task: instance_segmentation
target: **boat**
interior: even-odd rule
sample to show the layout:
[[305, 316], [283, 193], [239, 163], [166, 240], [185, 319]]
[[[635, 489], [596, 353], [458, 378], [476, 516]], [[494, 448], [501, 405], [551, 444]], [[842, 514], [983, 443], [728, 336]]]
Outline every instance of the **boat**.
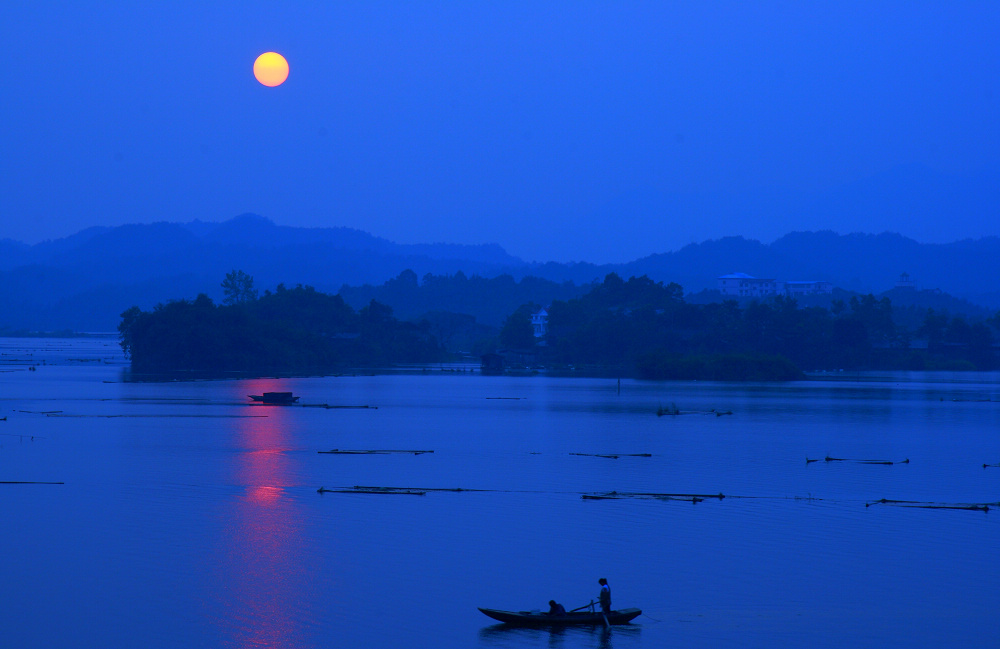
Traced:
[[545, 612], [537, 610], [516, 612], [499, 610], [479, 607], [480, 611], [491, 618], [507, 624], [519, 626], [551, 626], [598, 625], [613, 624], [618, 625], [627, 624], [643, 612], [637, 608], [629, 608], [611, 611], [606, 615], [600, 611], [570, 611], [563, 615], [550, 615]]
[[299, 398], [298, 396], [294, 396], [292, 392], [265, 392], [261, 395], [248, 395], [253, 401], [271, 404], [290, 404], [296, 402]]

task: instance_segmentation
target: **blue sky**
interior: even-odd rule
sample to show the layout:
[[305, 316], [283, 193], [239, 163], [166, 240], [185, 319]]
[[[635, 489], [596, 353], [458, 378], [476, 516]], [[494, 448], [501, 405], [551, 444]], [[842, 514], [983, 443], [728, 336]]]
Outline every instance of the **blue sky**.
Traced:
[[[369, 2], [209, 2], [54, 4], [19, 3], [7, 9], [0, 29], [6, 61], [0, 68], [0, 236], [32, 242], [65, 236], [88, 226], [157, 221], [221, 221], [249, 211], [286, 225], [357, 228], [399, 242], [498, 243], [526, 260], [624, 261], [711, 238], [738, 234], [767, 242], [794, 230], [895, 231], [929, 243], [998, 234], [1000, 188], [1000, 2]], [[285, 85], [266, 89], [251, 76], [254, 58], [268, 49], [284, 53], [292, 69]]]

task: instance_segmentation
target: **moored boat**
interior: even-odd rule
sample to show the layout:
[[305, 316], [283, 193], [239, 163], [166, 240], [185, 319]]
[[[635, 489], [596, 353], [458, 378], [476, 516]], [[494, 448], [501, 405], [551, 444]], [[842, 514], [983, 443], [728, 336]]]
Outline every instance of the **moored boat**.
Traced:
[[288, 404], [296, 402], [299, 398], [298, 396], [294, 396], [292, 392], [265, 392], [261, 395], [248, 395], [253, 401], [272, 404]]
[[479, 607], [479, 610], [490, 618], [512, 625], [523, 626], [554, 626], [622, 624], [627, 624], [643, 612], [637, 608], [629, 608], [611, 611], [606, 615], [600, 611], [573, 611], [560, 615], [551, 615], [542, 611], [506, 611]]

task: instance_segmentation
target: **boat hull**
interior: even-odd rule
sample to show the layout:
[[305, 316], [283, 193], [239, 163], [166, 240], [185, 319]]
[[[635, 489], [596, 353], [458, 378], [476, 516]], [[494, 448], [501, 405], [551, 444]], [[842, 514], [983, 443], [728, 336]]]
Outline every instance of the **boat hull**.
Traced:
[[[605, 617], [604, 613], [587, 611], [577, 612], [570, 612], [563, 615], [555, 616], [536, 611], [505, 611], [479, 607], [480, 611], [491, 618], [507, 624], [521, 626], [588, 626], [605, 625]], [[607, 623], [616, 625], [627, 624], [642, 613], [637, 607], [610, 611], [607, 615]]]
[[290, 392], [265, 392], [261, 395], [248, 395], [249, 398], [256, 402], [260, 402], [268, 404], [289, 404], [298, 401], [299, 397]]

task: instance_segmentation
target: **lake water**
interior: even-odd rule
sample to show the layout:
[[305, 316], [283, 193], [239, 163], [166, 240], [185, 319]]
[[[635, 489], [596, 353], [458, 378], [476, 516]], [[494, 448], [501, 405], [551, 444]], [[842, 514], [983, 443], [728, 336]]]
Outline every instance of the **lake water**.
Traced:
[[[0, 484], [0, 647], [560, 647], [995, 647], [1000, 633], [1000, 506], [988, 512], [868, 503], [884, 498], [940, 505], [1000, 502], [1000, 468], [982, 466], [1000, 462], [1000, 376], [993, 374], [898, 374], [772, 384], [630, 381], [534, 377], [495, 377], [436, 369], [420, 374], [151, 383], [122, 381], [126, 366], [113, 340], [0, 340], [0, 480], [65, 484]], [[572, 609], [597, 598], [599, 576], [610, 580], [615, 608], [638, 607], [645, 613], [628, 627], [546, 630], [507, 629], [477, 612], [477, 606], [515, 610], [545, 608], [552, 597]], [[305, 405], [373, 406], [368, 409], [251, 405], [247, 394], [293, 390]], [[648, 497], [590, 500], [584, 493], [725, 494], [698, 502]], [[358, 486], [469, 490], [427, 491], [424, 495], [323, 493]], [[329, 449], [433, 450], [433, 454], [319, 454]], [[893, 465], [818, 461], [825, 457], [893, 461]], [[657, 409], [675, 406], [685, 415], [657, 417]]]

